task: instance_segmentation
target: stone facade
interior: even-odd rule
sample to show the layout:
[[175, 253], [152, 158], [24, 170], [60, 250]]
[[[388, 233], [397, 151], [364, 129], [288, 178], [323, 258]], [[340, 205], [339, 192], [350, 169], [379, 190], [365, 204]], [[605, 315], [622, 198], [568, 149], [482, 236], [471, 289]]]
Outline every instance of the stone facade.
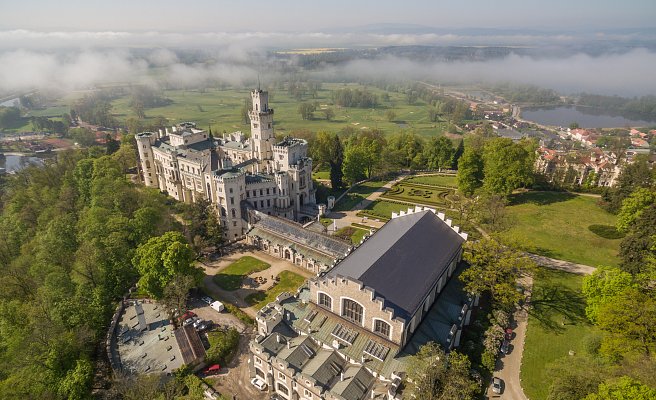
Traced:
[[273, 215], [297, 221], [302, 221], [313, 218], [318, 214], [313, 184], [311, 179], [312, 161], [307, 155], [308, 145], [305, 140], [292, 138], [276, 139], [273, 126], [273, 112], [268, 103], [268, 92], [254, 89], [251, 93], [253, 109], [249, 114], [251, 122], [251, 134], [248, 138], [241, 132], [234, 132], [215, 139], [191, 122], [183, 123], [169, 129], [141, 133], [136, 136], [141, 167], [145, 185], [158, 188], [177, 200], [192, 203], [203, 197], [214, 204], [223, 226], [225, 238], [231, 240], [243, 237], [249, 227], [246, 210], [254, 209]]
[[[283, 293], [276, 300], [259, 311], [256, 318], [258, 336], [250, 343], [251, 359], [251, 374], [267, 383], [269, 392], [274, 393], [285, 399], [328, 399], [351, 400], [405, 398], [399, 388], [405, 372], [407, 356], [413, 354], [428, 341], [437, 341], [447, 350], [458, 346], [462, 329], [469, 323], [472, 307], [477, 300], [466, 294], [456, 276], [462, 269], [457, 267], [462, 255], [462, 241], [468, 236], [450, 225], [441, 213], [432, 219], [424, 219], [426, 210], [419, 208], [394, 216], [400, 221], [385, 231], [385, 226], [368, 240], [373, 242], [365, 252], [393, 242], [392, 246], [399, 251], [417, 251], [425, 255], [434, 254], [424, 243], [416, 249], [409, 249], [414, 241], [402, 240], [407, 235], [414, 236], [426, 232], [440, 232], [424, 228], [441, 224], [441, 232], [446, 232], [444, 236], [434, 238], [435, 242], [451, 241], [452, 245], [439, 247], [448, 252], [435, 267], [440, 273], [428, 272], [426, 276], [431, 282], [423, 287], [419, 296], [421, 307], [411, 312], [404, 312], [378, 293], [376, 287], [367, 286], [350, 276], [334, 275], [333, 270], [356, 273], [363, 259], [352, 252], [341, 263], [355, 256], [355, 269], [334, 267], [325, 273], [311, 280], [294, 295]], [[352, 304], [358, 304], [362, 309], [350, 316]], [[404, 229], [409, 232], [411, 224], [420, 230], [410, 233], [396, 233]], [[434, 271], [430, 266], [415, 271]], [[401, 290], [416, 291], [415, 287], [406, 287]], [[345, 309], [345, 300], [351, 302]]]

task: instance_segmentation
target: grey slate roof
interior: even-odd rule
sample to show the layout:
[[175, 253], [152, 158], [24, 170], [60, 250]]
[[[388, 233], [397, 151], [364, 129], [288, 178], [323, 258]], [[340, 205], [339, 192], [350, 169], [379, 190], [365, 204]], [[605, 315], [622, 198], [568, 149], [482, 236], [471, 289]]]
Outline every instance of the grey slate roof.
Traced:
[[327, 275], [349, 277], [359, 281], [386, 299], [387, 303], [403, 318], [411, 317], [418, 308], [433, 284], [445, 271], [460, 249], [464, 239], [434, 213], [430, 210], [415, 213], [392, 219], [347, 257], [329, 271]]

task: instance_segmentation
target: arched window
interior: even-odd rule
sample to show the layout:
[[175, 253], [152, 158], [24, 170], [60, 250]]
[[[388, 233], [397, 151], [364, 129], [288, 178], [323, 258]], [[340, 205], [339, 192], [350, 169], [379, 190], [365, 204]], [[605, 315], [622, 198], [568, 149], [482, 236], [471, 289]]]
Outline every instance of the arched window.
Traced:
[[332, 298], [328, 295], [324, 293], [319, 293], [318, 296], [318, 304], [330, 310], [332, 310]]
[[280, 383], [277, 383], [277, 391], [281, 393], [285, 396], [289, 396], [289, 392], [288, 388]]
[[384, 321], [379, 319], [375, 319], [374, 322], [374, 332], [378, 334], [387, 338], [389, 338], [390, 332], [391, 329], [389, 324]]
[[343, 299], [342, 310], [342, 316], [347, 319], [359, 324], [362, 325], [363, 315], [363, 307], [358, 303], [352, 300], [348, 299]]

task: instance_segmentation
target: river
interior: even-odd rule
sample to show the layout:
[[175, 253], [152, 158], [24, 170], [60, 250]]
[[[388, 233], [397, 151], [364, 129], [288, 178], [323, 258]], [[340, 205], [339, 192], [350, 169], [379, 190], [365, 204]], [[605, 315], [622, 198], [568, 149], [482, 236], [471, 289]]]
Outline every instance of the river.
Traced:
[[542, 125], [557, 126], [567, 127], [574, 122], [578, 123], [581, 128], [613, 128], [636, 127], [643, 127], [656, 125], [656, 121], [649, 121], [628, 119], [621, 116], [617, 116], [609, 115], [603, 112], [599, 112], [592, 108], [567, 106], [558, 106], [560, 107], [538, 108], [526, 108], [522, 107], [521, 112], [522, 119], [535, 122]]

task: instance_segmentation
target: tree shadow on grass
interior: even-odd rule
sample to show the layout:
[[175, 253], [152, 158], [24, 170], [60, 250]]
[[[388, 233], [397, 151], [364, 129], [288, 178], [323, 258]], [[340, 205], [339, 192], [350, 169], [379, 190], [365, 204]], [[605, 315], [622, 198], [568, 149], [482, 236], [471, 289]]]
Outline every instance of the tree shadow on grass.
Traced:
[[531, 203], [529, 204], [543, 205], [547, 205], [559, 202], [568, 201], [578, 196], [567, 192], [526, 192], [513, 195], [510, 198], [510, 205], [517, 205]]
[[576, 291], [553, 284], [547, 284], [547, 285], [535, 288], [532, 294], [531, 307], [528, 313], [533, 317], [538, 320], [542, 328], [548, 331], [559, 333], [564, 331], [566, 325], [574, 325], [587, 323], [585, 315], [585, 302], [582, 296]]

